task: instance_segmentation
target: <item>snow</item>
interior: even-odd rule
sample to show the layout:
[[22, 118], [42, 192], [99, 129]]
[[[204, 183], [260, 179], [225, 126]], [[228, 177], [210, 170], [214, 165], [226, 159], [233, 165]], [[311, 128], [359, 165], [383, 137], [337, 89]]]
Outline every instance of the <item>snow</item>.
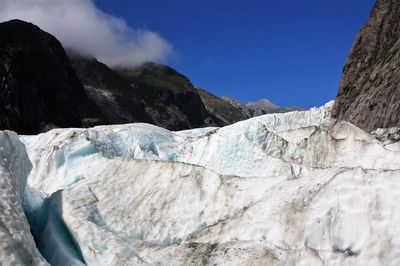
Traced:
[[400, 218], [400, 210], [397, 201], [400, 195], [400, 152], [396, 129], [384, 130], [369, 134], [349, 123], [329, 118], [333, 101], [324, 106], [306, 111], [261, 116], [221, 128], [206, 128], [173, 132], [154, 126], [140, 123], [97, 127], [88, 129], [58, 129], [35, 136], [19, 136], [27, 150], [33, 167], [28, 179], [29, 191], [27, 200], [38, 219], [31, 222], [43, 239], [39, 246], [43, 254], [53, 254], [55, 265], [65, 258], [78, 265], [83, 262], [88, 265], [351, 265], [396, 265], [400, 263], [400, 239], [397, 235]]

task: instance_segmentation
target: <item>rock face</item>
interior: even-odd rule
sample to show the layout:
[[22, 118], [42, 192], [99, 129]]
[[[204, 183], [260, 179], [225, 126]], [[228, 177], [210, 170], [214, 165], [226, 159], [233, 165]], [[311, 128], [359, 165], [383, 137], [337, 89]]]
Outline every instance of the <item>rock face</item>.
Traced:
[[343, 71], [343, 75], [338, 94], [333, 111], [333, 117], [351, 122], [368, 131], [371, 131], [378, 128], [383, 128], [400, 126], [400, 2], [396, 0], [378, 0], [368, 20], [357, 36]]
[[60, 43], [52, 36], [32, 24], [16, 20], [0, 23], [0, 129], [11, 129], [23, 134], [32, 134], [55, 127], [78, 127], [95, 125], [100, 122], [96, 106], [88, 100], [84, 90], [71, 65]]

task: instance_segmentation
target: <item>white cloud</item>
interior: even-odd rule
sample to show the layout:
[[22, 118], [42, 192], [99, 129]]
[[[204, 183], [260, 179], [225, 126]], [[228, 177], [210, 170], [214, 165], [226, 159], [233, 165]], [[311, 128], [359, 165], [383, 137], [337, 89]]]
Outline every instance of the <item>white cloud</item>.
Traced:
[[7, 21], [11, 19], [19, 19], [31, 22], [57, 37], [62, 43], [65, 48], [72, 48], [82, 53], [87, 53], [93, 55], [103, 62], [110, 65], [135, 65], [147, 61], [156, 61], [165, 60], [173, 51], [172, 46], [157, 33], [151, 31], [140, 29], [133, 29], [123, 20], [99, 10], [91, 0], [0, 0], [0, 21]]

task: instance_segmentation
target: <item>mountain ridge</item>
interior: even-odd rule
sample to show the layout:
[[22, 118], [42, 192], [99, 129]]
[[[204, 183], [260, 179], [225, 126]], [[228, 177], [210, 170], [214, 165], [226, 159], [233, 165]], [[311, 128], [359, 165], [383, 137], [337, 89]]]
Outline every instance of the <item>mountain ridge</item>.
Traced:
[[0, 128], [13, 130], [25, 134], [34, 134], [58, 127], [88, 127], [103, 124], [117, 124], [137, 122], [151, 123], [172, 130], [179, 130], [202, 127], [228, 125], [254, 116], [272, 112], [284, 112], [284, 109], [265, 110], [265, 105], [247, 109], [237, 105], [233, 105], [205, 90], [197, 87], [185, 76], [169, 66], [149, 62], [133, 67], [110, 67], [88, 54], [83, 55], [70, 49], [65, 50], [56, 38], [33, 24], [18, 20], [0, 23], [0, 52], [2, 56], [0, 61], [0, 74], [4, 77], [0, 84]]
[[[235, 114], [236, 110], [232, 109], [232, 114], [224, 111], [225, 106], [218, 101], [217, 97], [194, 86], [187, 77], [168, 66], [149, 62], [133, 67], [117, 67], [111, 68], [95, 59], [82, 56], [69, 52], [70, 59], [74, 68], [92, 99], [100, 104], [112, 100], [105, 116], [115, 115], [119, 110], [136, 118], [136, 119], [124, 119], [121, 123], [136, 122], [145, 122], [155, 124], [171, 130], [178, 130], [208, 126], [220, 126], [246, 119]], [[108, 97], [103, 97], [96, 92], [101, 90], [109, 93]], [[112, 124], [118, 124], [117, 119], [113, 119]], [[215, 102], [216, 106], [212, 106]]]
[[[125, 111], [125, 113], [134, 114], [144, 110], [147, 116], [137, 121], [151, 123], [172, 130], [179, 130], [197, 127], [212, 126], [223, 126], [252, 117], [275, 112], [279, 113], [300, 110], [300, 108], [284, 108], [274, 105], [268, 106], [264, 105], [268, 100], [261, 100], [247, 106], [240, 104], [233, 104], [225, 98], [216, 96], [205, 90], [192, 84], [188, 78], [169, 66], [151, 62], [147, 62], [134, 67], [115, 67], [111, 68], [93, 58], [79, 55], [72, 51], [68, 51], [70, 60], [88, 93], [96, 101], [97, 95], [93, 91], [100, 90], [109, 91], [111, 95], [119, 92], [122, 97], [117, 100], [117, 105], [127, 98], [137, 98], [137, 105], [141, 106], [137, 111]], [[111, 76], [119, 80], [114, 86], [102, 75]], [[110, 113], [114, 114], [119, 112], [111, 108]], [[184, 115], [189, 113], [193, 114], [189, 118]], [[95, 70], [103, 67], [102, 71]], [[184, 105], [187, 101], [190, 105]], [[176, 120], [178, 124], [173, 125]], [[100, 73], [104, 71], [108, 73]]]

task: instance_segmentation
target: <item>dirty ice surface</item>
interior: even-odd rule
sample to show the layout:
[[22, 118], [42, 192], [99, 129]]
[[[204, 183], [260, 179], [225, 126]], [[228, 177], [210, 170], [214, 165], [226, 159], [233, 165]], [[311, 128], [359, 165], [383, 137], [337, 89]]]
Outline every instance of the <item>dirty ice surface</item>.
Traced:
[[395, 139], [396, 129], [382, 130], [370, 134], [349, 123], [330, 119], [331, 101], [324, 106], [306, 111], [261, 116], [221, 128], [207, 128], [173, 132], [154, 126], [140, 123], [123, 125], [101, 126], [89, 129], [58, 129], [35, 136], [20, 136], [21, 141], [25, 144], [32, 166], [27, 182], [27, 205], [29, 222], [37, 225], [37, 233], [44, 241], [38, 243], [41, 254], [57, 254], [57, 258], [68, 259], [72, 264], [103, 265], [357, 265], [396, 265], [400, 263], [400, 204], [400, 147]]

